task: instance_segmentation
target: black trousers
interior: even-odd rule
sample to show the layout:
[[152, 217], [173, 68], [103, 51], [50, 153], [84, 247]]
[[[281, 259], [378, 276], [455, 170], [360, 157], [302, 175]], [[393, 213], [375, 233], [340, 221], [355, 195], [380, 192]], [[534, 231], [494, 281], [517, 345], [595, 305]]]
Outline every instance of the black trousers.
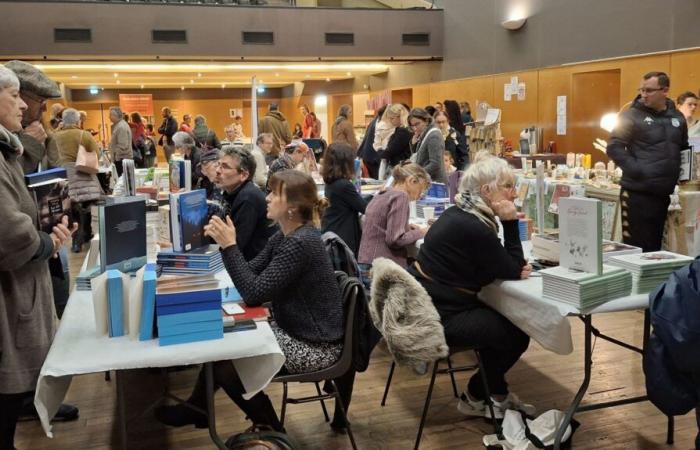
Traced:
[[[420, 278], [419, 280], [433, 300], [441, 317], [447, 343], [451, 347], [469, 346], [479, 350], [485, 371], [490, 393], [497, 395], [508, 395], [508, 385], [505, 379], [505, 375], [527, 349], [529, 344], [529, 336], [499, 313], [481, 302], [474, 296], [458, 291], [451, 287], [445, 286]], [[470, 396], [483, 401], [486, 397], [478, 370], [470, 379], [467, 388]], [[457, 304], [461, 301], [467, 308], [460, 311], [451, 308], [446, 310], [440, 308], [441, 303], [451, 305]]]
[[[262, 390], [249, 400], [245, 400], [242, 395], [245, 391], [241, 381], [231, 361], [218, 361], [213, 364], [214, 392], [221, 387], [255, 425], [267, 425], [278, 431], [282, 432], [283, 428], [268, 396]], [[202, 367], [194, 389], [188, 402], [206, 411], [206, 383], [205, 372]]]
[[123, 172], [123, 164], [122, 160], [116, 161], [115, 159], [114, 163], [118, 176], [121, 176]]
[[669, 195], [663, 196], [621, 189], [620, 199], [621, 209], [622, 234], [624, 243], [642, 248], [643, 252], [657, 251], [661, 249], [665, 222], [667, 218], [670, 199]]
[[14, 450], [14, 438], [16, 427], [25, 399], [31, 397], [32, 392], [15, 394], [0, 394], [0, 450]]

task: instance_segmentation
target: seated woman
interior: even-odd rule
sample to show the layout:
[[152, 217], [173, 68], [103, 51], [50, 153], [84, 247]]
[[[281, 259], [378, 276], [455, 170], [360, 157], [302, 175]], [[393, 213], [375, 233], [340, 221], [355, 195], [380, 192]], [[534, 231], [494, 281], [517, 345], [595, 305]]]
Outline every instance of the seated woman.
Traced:
[[395, 181], [392, 187], [377, 194], [367, 207], [358, 257], [362, 278], [365, 283], [369, 280], [369, 271], [375, 258], [386, 257], [398, 263], [405, 268], [407, 264], [407, 248], [425, 235], [427, 228], [417, 227], [409, 224], [409, 202], [419, 199], [430, 183], [430, 177], [424, 169], [416, 164], [407, 161], [395, 167], [392, 173]]
[[[508, 391], [505, 375], [527, 349], [530, 338], [506, 318], [480, 301], [477, 296], [480, 289], [498, 279], [526, 279], [533, 268], [525, 262], [519, 236], [514, 197], [514, 175], [504, 160], [491, 156], [485, 156], [472, 164], [462, 177], [455, 200], [455, 206], [447, 209], [430, 228], [415, 263], [409, 269], [427, 291], [440, 315], [447, 343], [450, 347], [471, 346], [479, 349], [485, 370], [496, 417], [501, 419], [506, 409], [520, 409], [530, 414], [534, 413], [533, 407], [520, 402], [516, 396]], [[467, 415], [478, 416], [491, 415], [485, 405], [485, 394], [479, 372], [472, 376], [458, 404], [458, 410]], [[499, 240], [496, 216], [500, 219], [504, 234], [504, 244]]]
[[[270, 182], [271, 191], [267, 198], [269, 218], [277, 222], [280, 228], [257, 257], [247, 263], [236, 243], [236, 230], [229, 217], [226, 222], [215, 216], [205, 228], [205, 234], [213, 238], [220, 246], [225, 267], [247, 306], [257, 306], [271, 300], [273, 313], [277, 326], [272, 329], [286, 359], [284, 369], [288, 373], [302, 373], [324, 369], [335, 363], [341, 354], [344, 329], [344, 316], [341, 295], [330, 261], [326, 253], [318, 230], [314, 225], [324, 205], [317, 195], [316, 185], [311, 177], [295, 170], [286, 170], [274, 174]], [[268, 425], [277, 431], [283, 428], [267, 395], [261, 391], [249, 400], [243, 399], [244, 388], [231, 361], [222, 361], [214, 364], [214, 386], [221, 387], [256, 425]], [[158, 407], [155, 415], [161, 422], [173, 426], [195, 425], [206, 428], [207, 416], [184, 405]], [[202, 371], [188, 402], [205, 410], [206, 404], [204, 371]]]

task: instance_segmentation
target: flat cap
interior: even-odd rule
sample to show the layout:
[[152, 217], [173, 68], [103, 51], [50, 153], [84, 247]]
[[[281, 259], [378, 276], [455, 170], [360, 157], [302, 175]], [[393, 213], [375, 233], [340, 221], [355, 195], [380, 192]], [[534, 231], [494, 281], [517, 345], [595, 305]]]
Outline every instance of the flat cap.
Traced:
[[40, 70], [31, 64], [17, 60], [12, 60], [4, 65], [16, 74], [20, 82], [20, 91], [28, 91], [38, 96], [46, 98], [60, 98], [62, 95], [57, 83], [52, 80], [48, 77]]

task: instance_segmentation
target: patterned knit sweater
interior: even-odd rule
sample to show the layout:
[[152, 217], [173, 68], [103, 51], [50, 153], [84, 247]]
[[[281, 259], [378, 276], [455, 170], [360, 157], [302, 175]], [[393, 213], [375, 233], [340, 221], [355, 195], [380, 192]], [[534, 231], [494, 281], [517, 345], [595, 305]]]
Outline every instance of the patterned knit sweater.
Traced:
[[254, 306], [270, 301], [275, 319], [280, 328], [292, 336], [311, 343], [336, 342], [343, 338], [344, 324], [341, 294], [328, 256], [323, 246], [319, 231], [310, 225], [305, 225], [286, 236], [280, 231], [273, 235], [264, 249], [253, 260], [246, 262], [237, 245], [222, 250], [223, 261], [230, 276], [247, 305]]

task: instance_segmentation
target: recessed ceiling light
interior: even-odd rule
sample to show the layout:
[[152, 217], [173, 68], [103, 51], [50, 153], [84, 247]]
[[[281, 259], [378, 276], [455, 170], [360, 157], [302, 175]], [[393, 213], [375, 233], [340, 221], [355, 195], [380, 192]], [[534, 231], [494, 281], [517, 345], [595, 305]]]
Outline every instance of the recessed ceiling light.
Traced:
[[306, 74], [305, 76], [306, 78], [310, 78], [310, 74]]
[[352, 76], [352, 73], [348, 71], [346, 74], [348, 75], [346, 76]]
[[70, 77], [72, 78], [70, 79], [76, 79], [80, 78], [76, 75], [74, 75]]
[[190, 84], [194, 84], [194, 80], [192, 78], [190, 81]]
[[184, 91], [185, 90], [185, 86], [181, 86], [181, 90]]
[[142, 89], [144, 89], [145, 85], [141, 84], [140, 87]]
[[197, 77], [201, 78], [203, 76], [201, 75], [203, 74], [199, 73], [198, 72]]
[[326, 79], [326, 82], [330, 82], [331, 80], [328, 76]]
[[275, 73], [275, 76], [278, 77], [279, 77], [280, 74], [279, 73]]
[[119, 76], [119, 74], [118, 73], [114, 73], [113, 75], [115, 78]]
[[120, 80], [116, 80], [116, 84], [120, 84], [121, 83]]
[[227, 84], [222, 84], [221, 87], [223, 89], [225, 89], [226, 85]]

